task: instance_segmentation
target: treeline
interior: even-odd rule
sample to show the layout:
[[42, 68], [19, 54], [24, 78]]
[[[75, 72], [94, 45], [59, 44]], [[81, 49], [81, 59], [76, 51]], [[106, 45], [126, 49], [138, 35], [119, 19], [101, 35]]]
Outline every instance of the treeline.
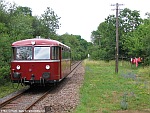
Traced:
[[7, 3], [3, 0], [0, 0], [0, 84], [4, 83], [5, 81], [1, 79], [5, 78], [6, 81], [8, 77], [9, 78], [10, 69], [11, 53], [11, 45], [14, 41], [26, 39], [31, 38], [35, 38], [36, 36], [40, 36], [44, 38], [53, 39], [57, 40], [71, 47], [72, 55], [72, 59], [75, 60], [79, 60], [83, 59], [87, 57], [87, 52], [89, 43], [85, 40], [80, 37], [82, 36], [67, 34], [67, 33], [61, 36], [56, 33], [57, 29], [59, 29], [60, 25], [60, 21], [59, 23], [60, 18], [53, 10], [52, 8], [48, 7], [46, 9], [41, 16], [33, 16], [32, 13], [32, 9], [28, 7], [17, 6], [16, 4]]
[[72, 52], [71, 54], [72, 60], [81, 60], [87, 58], [89, 51], [89, 49], [92, 45], [92, 43], [85, 41], [87, 40], [82, 39], [80, 35], [74, 35], [70, 34], [72, 35], [66, 33], [66, 34], [60, 36], [58, 40], [63, 43], [64, 43], [70, 47], [71, 47], [71, 52]]
[[[147, 19], [142, 19], [140, 16], [139, 11], [134, 10], [134, 11], [131, 10], [127, 8], [125, 8], [125, 9], [119, 12], [119, 18], [118, 16], [119, 22], [119, 27], [118, 25], [119, 33], [119, 58], [123, 58], [129, 60], [130, 58], [137, 57], [142, 57], [144, 60], [145, 65], [150, 64], [150, 31], [149, 33], [150, 27], [150, 15], [148, 12], [147, 15]], [[109, 15], [105, 20], [104, 22], [100, 23], [96, 31], [93, 31], [91, 36], [93, 44], [94, 44], [93, 48], [91, 48], [91, 57], [94, 59], [110, 60], [115, 59], [116, 43], [116, 19], [115, 15]], [[97, 50], [98, 51], [93, 51], [93, 50]]]

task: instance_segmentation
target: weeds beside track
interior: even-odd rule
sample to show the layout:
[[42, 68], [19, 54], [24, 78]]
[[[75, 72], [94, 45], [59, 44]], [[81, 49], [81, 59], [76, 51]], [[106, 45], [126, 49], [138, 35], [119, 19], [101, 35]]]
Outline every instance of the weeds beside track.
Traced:
[[119, 66], [119, 73], [115, 75], [115, 62], [113, 61], [108, 62], [100, 61], [91, 61], [85, 60], [85, 77], [83, 85], [80, 90], [80, 98], [81, 96], [80, 104], [77, 108], [75, 112], [98, 113], [114, 113], [119, 112], [125, 110], [129, 113], [131, 111], [129, 110], [136, 111], [136, 113], [145, 113], [150, 112], [150, 76], [147, 74], [143, 72], [142, 74], [138, 71], [144, 69], [140, 68], [131, 68], [130, 64], [128, 62], [124, 62], [124, 64], [120, 63]]

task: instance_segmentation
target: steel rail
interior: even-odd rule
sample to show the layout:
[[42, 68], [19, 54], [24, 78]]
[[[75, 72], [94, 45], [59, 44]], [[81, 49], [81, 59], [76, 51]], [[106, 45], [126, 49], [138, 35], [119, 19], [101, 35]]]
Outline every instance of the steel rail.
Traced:
[[43, 98], [47, 96], [52, 89], [53, 88], [50, 89], [47, 91], [41, 96], [33, 102], [33, 103], [26, 107], [24, 112], [22, 113], [25, 113], [30, 109], [38, 102], [42, 100]]
[[[82, 63], [82, 61], [80, 61], [74, 64], [75, 65], [75, 64], [77, 64], [77, 65], [71, 70], [69, 74], [72, 73]], [[77, 64], [78, 63], [78, 64]]]
[[17, 94], [5, 101], [1, 103], [0, 104], [0, 109], [4, 107], [6, 105], [13, 101], [21, 96], [28, 90], [30, 89], [29, 88], [25, 89], [23, 89], [25, 90]]

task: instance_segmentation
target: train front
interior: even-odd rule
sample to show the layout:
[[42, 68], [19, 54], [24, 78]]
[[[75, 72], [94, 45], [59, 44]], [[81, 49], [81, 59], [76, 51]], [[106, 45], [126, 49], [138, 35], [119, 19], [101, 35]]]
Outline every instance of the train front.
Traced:
[[[12, 48], [13, 52], [11, 64], [11, 79], [13, 83], [22, 83], [26, 85], [31, 85], [36, 84], [44, 85], [48, 83], [52, 83], [57, 82], [60, 78], [60, 67], [59, 52], [59, 47], [55, 46], [51, 47], [51, 43], [47, 40], [35, 39], [27, 39], [29, 40], [18, 41], [12, 44]], [[51, 52], [57, 53], [58, 58], [54, 60], [51, 59]], [[54, 44], [52, 44], [52, 45], [56, 45]]]

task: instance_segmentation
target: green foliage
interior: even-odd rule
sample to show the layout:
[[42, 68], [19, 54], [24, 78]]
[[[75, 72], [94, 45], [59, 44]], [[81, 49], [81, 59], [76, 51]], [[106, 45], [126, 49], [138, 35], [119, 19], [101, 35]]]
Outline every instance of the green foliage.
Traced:
[[0, 85], [4, 85], [7, 81], [8, 83], [10, 71], [10, 67], [8, 66], [4, 66], [6, 67], [1, 67], [0, 70]]
[[[93, 46], [93, 51], [91, 52], [95, 52], [91, 54], [91, 56], [93, 59], [95, 55], [97, 56], [95, 59], [108, 60], [114, 59], [115, 57], [115, 33], [114, 16], [108, 16], [107, 20], [106, 21], [101, 23], [98, 27], [98, 30], [93, 32], [93, 36], [92, 34], [93, 38], [94, 42], [93, 41], [94, 45], [95, 46], [97, 46], [95, 45], [100, 46], [96, 48], [94, 47]], [[97, 53], [97, 55], [96, 54]]]
[[43, 33], [44, 37], [45, 37], [49, 38], [51, 34], [55, 34], [57, 29], [59, 29], [60, 24], [59, 23], [60, 16], [59, 18], [57, 14], [55, 14], [55, 12], [49, 7], [47, 7], [46, 12], [45, 10], [44, 14], [42, 14], [41, 20], [40, 20], [42, 25], [44, 28], [44, 35]]
[[61, 36], [58, 38], [59, 41], [69, 46], [70, 48], [71, 46], [71, 54], [72, 60], [81, 60], [86, 58], [88, 53], [89, 53], [88, 49], [88, 45], [89, 43], [83, 39], [82, 40], [81, 36], [77, 35], [73, 35], [65, 34]]
[[[25, 86], [19, 85], [18, 87], [18, 84], [12, 84], [15, 86], [13, 87], [11, 82], [7, 82], [6, 84], [0, 85], [0, 98], [2, 98], [12, 93], [13, 92], [18, 91], [20, 88], [20, 90], [25, 88]], [[17, 89], [16, 90], [16, 88], [17, 88]]]
[[121, 28], [120, 32], [124, 32], [127, 33], [132, 31], [136, 29], [137, 27], [138, 29], [138, 26], [144, 21], [140, 18], [140, 14], [139, 11], [133, 10], [133, 11], [127, 8], [126, 8], [122, 11], [120, 11], [119, 19], [120, 23], [121, 24], [118, 26], [122, 26], [119, 28]]
[[0, 22], [2, 22], [2, 23], [6, 21], [5, 19], [7, 18], [7, 14], [5, 8], [6, 10], [6, 5], [5, 5], [3, 0], [0, 0]]
[[32, 37], [33, 33], [32, 24], [32, 17], [28, 16], [29, 15], [25, 16], [21, 14], [19, 15], [13, 16], [11, 17], [11, 21], [9, 25], [10, 32], [9, 30], [10, 37], [16, 37], [20, 38], [15, 40], [25, 39], [29, 37]]
[[4, 35], [7, 31], [7, 26], [6, 28], [5, 23], [0, 23], [0, 35], [1, 37], [3, 33]]
[[0, 68], [4, 66], [7, 66], [9, 64], [11, 56], [11, 46], [10, 48], [11, 42], [10, 43], [9, 38], [6, 34], [5, 37], [3, 34], [2, 37], [0, 39], [0, 44], [1, 42], [0, 47], [0, 57], [1, 63], [0, 64]]
[[[28, 16], [26, 15], [31, 16], [32, 16], [32, 12], [31, 8], [27, 7], [26, 7], [18, 6], [20, 7], [16, 7], [16, 11], [15, 9], [13, 13], [14, 17], [16, 15], [21, 15]], [[11, 12], [12, 14], [12, 9]]]
[[0, 47], [0, 85], [4, 84], [7, 80], [8, 81], [9, 78], [10, 68], [9, 66], [11, 57], [11, 51], [9, 50], [11, 50], [9, 38], [7, 35], [1, 34], [0, 39], [0, 44], [1, 42]]
[[[148, 16], [148, 19], [142, 20], [140, 16], [139, 11], [133, 10], [135, 11], [125, 8], [124, 10], [120, 11], [118, 19], [119, 19], [119, 27], [118, 25], [119, 33], [119, 56], [120, 58], [123, 57], [129, 58], [134, 57], [140, 57], [144, 58], [144, 63], [145, 65], [150, 64], [150, 35], [149, 31], [150, 27], [150, 20]], [[93, 44], [94, 47], [91, 47], [91, 58], [93, 59], [97, 59], [108, 60], [115, 59], [116, 43], [116, 19], [114, 15], [109, 15], [105, 20], [104, 22], [100, 23], [96, 31], [93, 31], [91, 37]]]
[[124, 38], [123, 48], [126, 52], [127, 50], [127, 52], [129, 56], [134, 56], [139, 57], [139, 56], [144, 58], [145, 60], [145, 64], [150, 64], [150, 45], [149, 47], [150, 43], [150, 35], [149, 31], [150, 27], [150, 20], [145, 20], [145, 22], [141, 25], [134, 31], [127, 34], [128, 35], [123, 36]]
[[105, 48], [101, 49], [101, 48], [98, 47], [100, 46], [93, 46], [91, 49], [95, 51], [92, 51], [90, 55], [92, 56], [89, 58], [96, 60], [107, 60], [111, 59], [109, 55], [109, 52], [106, 52]]

